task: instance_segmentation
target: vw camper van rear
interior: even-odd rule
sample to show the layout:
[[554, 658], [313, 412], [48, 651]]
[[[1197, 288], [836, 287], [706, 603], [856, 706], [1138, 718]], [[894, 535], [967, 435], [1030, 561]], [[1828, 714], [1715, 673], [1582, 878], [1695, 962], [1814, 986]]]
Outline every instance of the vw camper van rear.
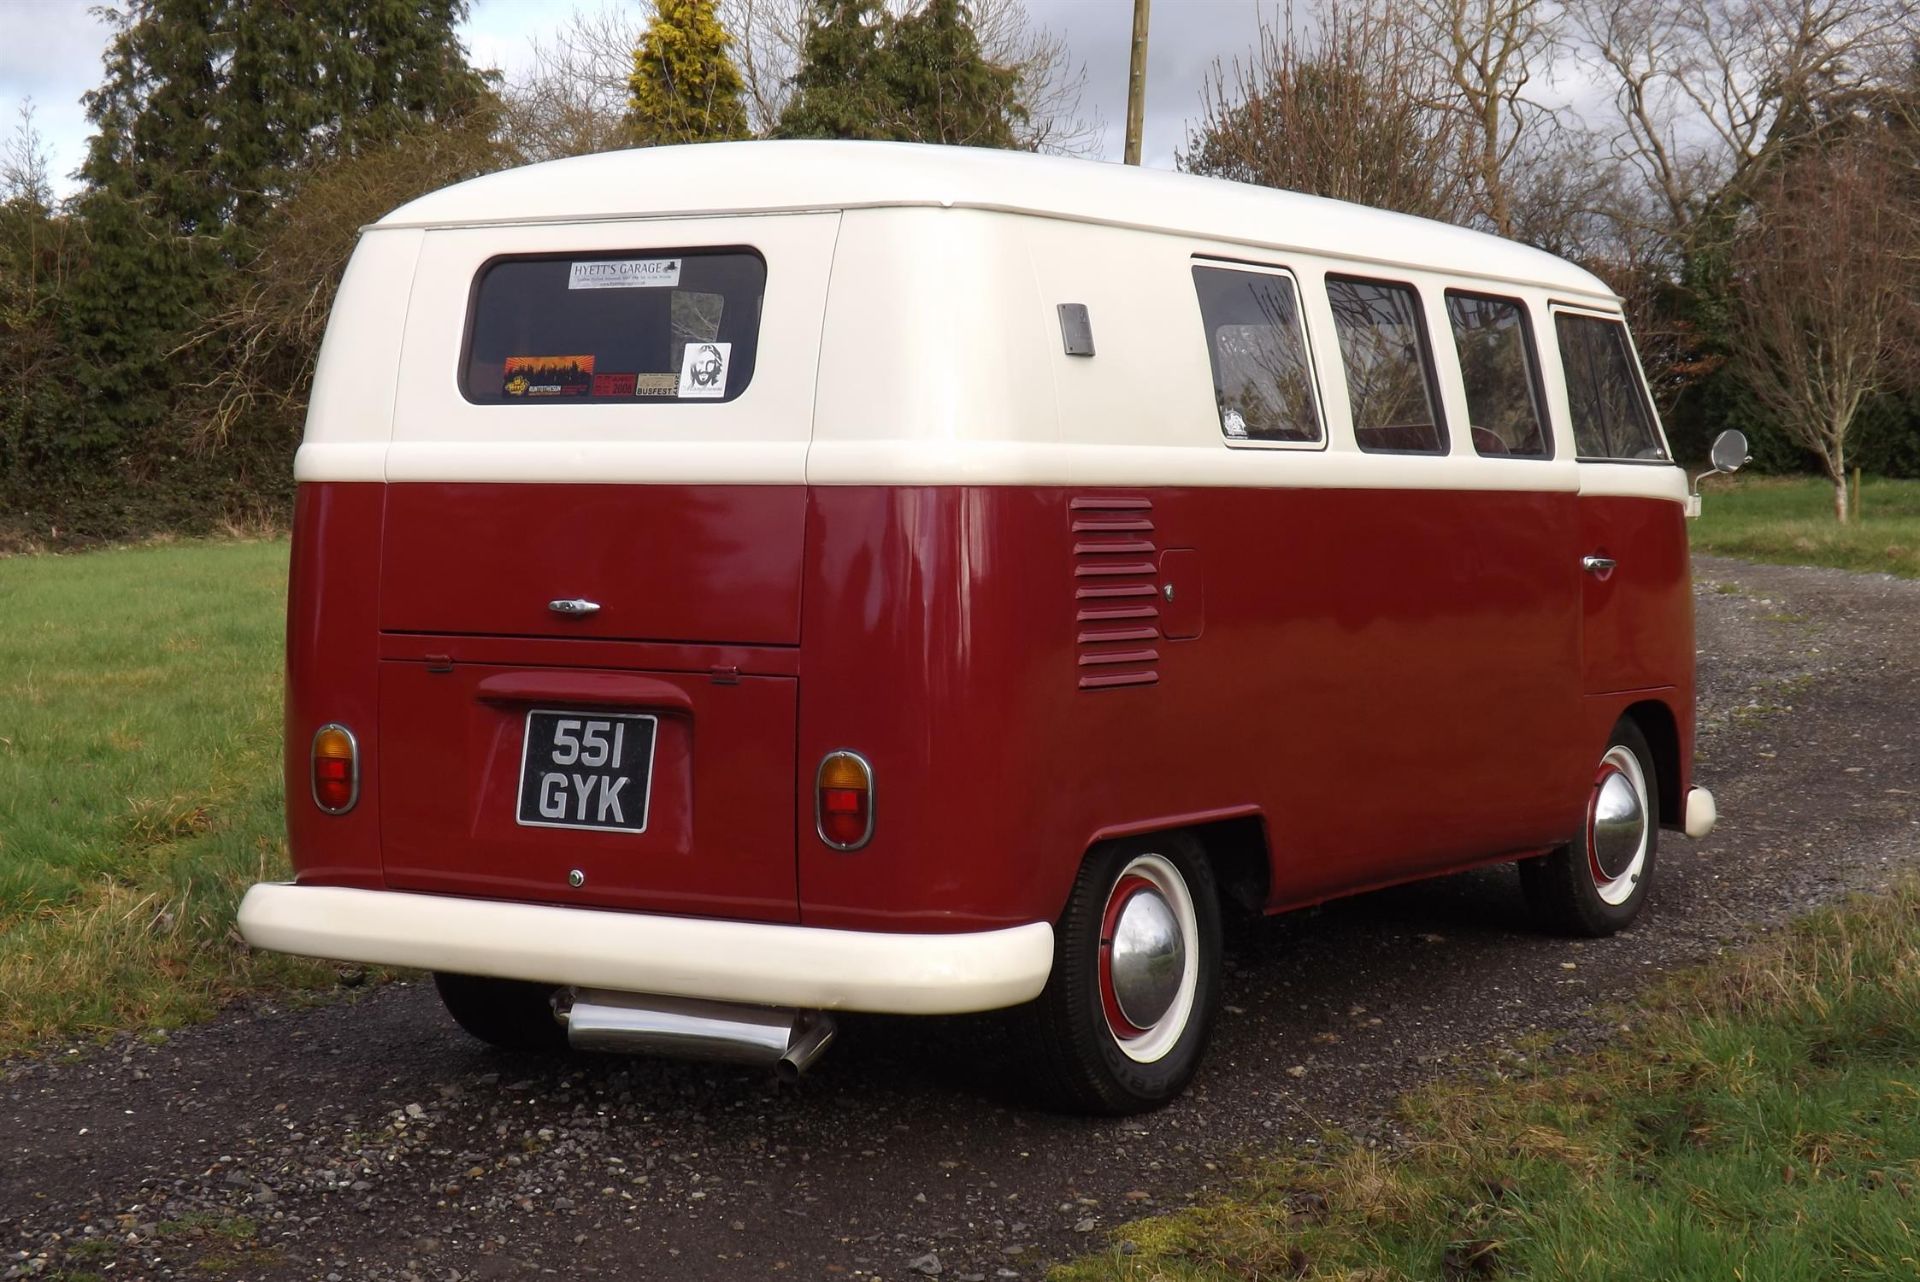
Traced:
[[831, 1042], [834, 1012], [1009, 1012], [1046, 1099], [1077, 1110], [1131, 1112], [1175, 1096], [1198, 1067], [1217, 998], [1221, 920], [1492, 862], [1518, 862], [1540, 911], [1558, 927], [1599, 935], [1628, 925], [1646, 900], [1662, 825], [1705, 835], [1712, 799], [1691, 784], [1692, 640], [1681, 471], [1669, 460], [1613, 296], [1594, 277], [1546, 255], [1471, 232], [1289, 194], [1039, 157], [877, 144], [750, 143], [618, 153], [508, 171], [422, 198], [368, 228], [338, 291], [300, 452], [289, 609], [285, 771], [293, 882], [253, 888], [240, 924], [256, 947], [432, 971], [454, 1018], [494, 1044], [706, 1054], [802, 1072]]

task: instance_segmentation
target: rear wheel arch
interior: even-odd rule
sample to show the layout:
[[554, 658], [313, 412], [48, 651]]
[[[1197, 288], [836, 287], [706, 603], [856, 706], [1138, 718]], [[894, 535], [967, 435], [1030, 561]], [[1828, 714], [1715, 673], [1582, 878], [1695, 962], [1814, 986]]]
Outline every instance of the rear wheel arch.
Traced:
[[[1273, 878], [1272, 850], [1265, 814], [1251, 806], [1242, 812], [1214, 818], [1172, 817], [1165, 820], [1114, 826], [1100, 830], [1085, 844], [1073, 866], [1068, 888], [1089, 860], [1115, 842], [1134, 839], [1176, 838], [1194, 841], [1212, 870], [1223, 911], [1262, 915], [1268, 902]], [[1064, 892], [1058, 902], [1065, 905]]]

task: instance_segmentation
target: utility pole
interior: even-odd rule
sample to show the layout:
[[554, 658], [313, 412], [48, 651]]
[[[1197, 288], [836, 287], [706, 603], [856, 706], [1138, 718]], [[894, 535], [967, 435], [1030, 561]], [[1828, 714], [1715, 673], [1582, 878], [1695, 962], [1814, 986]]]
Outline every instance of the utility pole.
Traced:
[[1134, 0], [1124, 163], [1138, 166], [1141, 162], [1150, 0]]

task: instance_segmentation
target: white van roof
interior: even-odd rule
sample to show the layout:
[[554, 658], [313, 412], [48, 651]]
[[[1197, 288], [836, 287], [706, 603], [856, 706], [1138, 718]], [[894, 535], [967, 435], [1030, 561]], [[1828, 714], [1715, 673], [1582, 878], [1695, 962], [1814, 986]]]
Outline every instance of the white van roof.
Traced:
[[1287, 191], [1117, 164], [980, 148], [851, 141], [756, 141], [637, 149], [571, 158], [517, 168], [462, 182], [410, 202], [378, 221], [377, 227], [437, 227], [910, 206], [996, 210], [1121, 226], [1489, 277], [1612, 299], [1613, 291], [1590, 273], [1551, 254], [1483, 233], [1435, 221]]

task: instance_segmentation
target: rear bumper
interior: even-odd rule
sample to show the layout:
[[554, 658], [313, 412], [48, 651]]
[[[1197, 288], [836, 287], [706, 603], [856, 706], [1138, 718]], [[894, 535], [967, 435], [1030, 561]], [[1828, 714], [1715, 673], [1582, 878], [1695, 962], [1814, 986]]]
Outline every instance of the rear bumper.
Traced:
[[1703, 838], [1712, 832], [1717, 823], [1717, 806], [1713, 795], [1706, 788], [1694, 787], [1688, 791], [1683, 819], [1684, 831], [1689, 838], [1697, 840]]
[[814, 1009], [911, 1014], [948, 1014], [1004, 1008], [1038, 997], [1047, 980], [1053, 956], [1053, 933], [1047, 922], [965, 934], [889, 934], [643, 914], [388, 891], [264, 882], [250, 888], [238, 911], [241, 934], [255, 948], [344, 961], [526, 980], [570, 986]]

